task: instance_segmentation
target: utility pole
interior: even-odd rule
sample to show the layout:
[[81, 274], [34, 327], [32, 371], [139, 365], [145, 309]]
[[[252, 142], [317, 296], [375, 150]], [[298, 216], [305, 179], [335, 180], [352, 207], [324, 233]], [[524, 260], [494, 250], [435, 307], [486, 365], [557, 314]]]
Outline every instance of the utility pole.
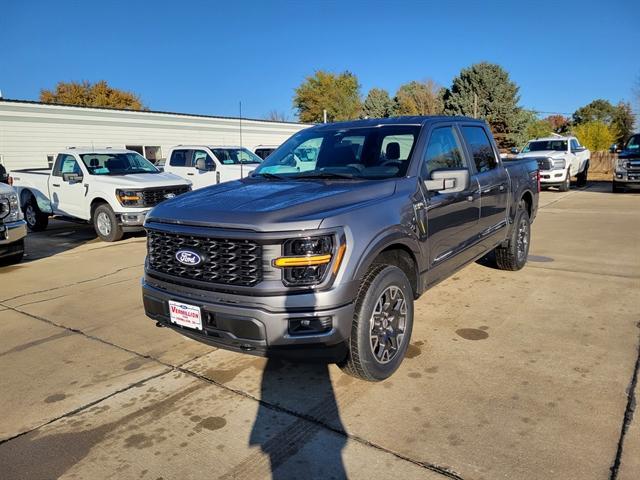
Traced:
[[474, 118], [478, 118], [478, 97], [477, 93], [474, 92], [474, 115], [473, 113]]

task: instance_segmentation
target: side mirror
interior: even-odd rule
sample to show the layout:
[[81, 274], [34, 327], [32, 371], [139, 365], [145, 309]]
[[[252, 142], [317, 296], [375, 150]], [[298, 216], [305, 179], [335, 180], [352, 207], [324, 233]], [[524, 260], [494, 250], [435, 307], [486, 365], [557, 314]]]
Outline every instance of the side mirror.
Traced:
[[77, 183], [81, 181], [82, 181], [83, 177], [82, 175], [75, 173], [63, 173], [62, 175], [64, 182]]
[[520, 152], [518, 148], [514, 147], [510, 149], [510, 152], [513, 154], [519, 154]]
[[196, 164], [195, 166], [197, 170], [204, 171], [211, 171], [215, 170], [215, 165], [213, 161], [209, 158], [199, 158], [196, 160]]
[[612, 144], [609, 149], [610, 154], [611, 153], [615, 153], [619, 152], [617, 144]]
[[469, 172], [466, 168], [459, 170], [442, 170], [431, 172], [431, 180], [425, 180], [424, 184], [427, 191], [434, 191], [448, 193], [462, 192], [468, 188], [469, 180]]

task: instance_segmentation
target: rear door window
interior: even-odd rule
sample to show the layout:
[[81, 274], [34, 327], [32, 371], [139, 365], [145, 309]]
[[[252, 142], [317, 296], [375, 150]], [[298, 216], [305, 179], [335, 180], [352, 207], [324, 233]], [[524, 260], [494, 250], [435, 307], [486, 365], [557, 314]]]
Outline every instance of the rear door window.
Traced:
[[191, 158], [192, 156], [192, 150], [174, 150], [171, 155], [169, 165], [175, 167], [188, 167], [192, 166]]
[[461, 131], [465, 141], [474, 161], [478, 173], [487, 172], [497, 167], [498, 163], [491, 143], [485, 131], [482, 127], [468, 126], [462, 126]]

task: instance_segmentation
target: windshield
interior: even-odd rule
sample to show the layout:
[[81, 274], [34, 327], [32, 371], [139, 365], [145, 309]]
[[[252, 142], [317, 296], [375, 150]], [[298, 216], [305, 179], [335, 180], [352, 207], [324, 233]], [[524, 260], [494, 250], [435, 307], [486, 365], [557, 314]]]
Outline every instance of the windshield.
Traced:
[[297, 133], [273, 153], [254, 171], [254, 175], [274, 175], [290, 178], [319, 177], [361, 178], [382, 178], [399, 177], [406, 174], [410, 158], [420, 130], [420, 126], [396, 125], [389, 125], [380, 127], [371, 127], [332, 129], [310, 129]]
[[628, 141], [625, 149], [628, 150], [636, 150], [640, 149], [640, 134], [636, 134], [631, 137]]
[[258, 164], [262, 162], [261, 158], [246, 148], [212, 148], [211, 150], [213, 153], [221, 163], [226, 165], [241, 164]]
[[159, 170], [150, 162], [138, 153], [131, 152], [129, 153], [97, 153], [81, 154], [80, 156], [89, 173], [93, 175], [124, 175], [138, 173], [159, 173]]
[[543, 141], [533, 141], [528, 143], [523, 149], [523, 153], [539, 151], [567, 151], [568, 145], [566, 140], [545, 140]]

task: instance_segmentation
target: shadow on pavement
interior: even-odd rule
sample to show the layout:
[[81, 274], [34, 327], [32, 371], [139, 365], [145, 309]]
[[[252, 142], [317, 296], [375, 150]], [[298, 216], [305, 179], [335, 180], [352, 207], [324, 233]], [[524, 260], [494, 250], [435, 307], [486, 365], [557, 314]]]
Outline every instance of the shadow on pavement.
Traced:
[[[347, 440], [345, 436], [332, 432], [317, 424], [302, 418], [296, 418], [291, 424], [287, 425], [275, 435], [270, 435], [270, 430], [278, 428], [275, 422], [276, 412], [273, 406], [281, 404], [283, 399], [298, 399], [302, 403], [301, 407], [309, 418], [318, 418], [340, 431], [344, 431], [329, 374], [329, 366], [325, 364], [293, 364], [277, 359], [269, 359], [263, 372], [261, 387], [261, 402], [250, 438], [249, 445], [259, 445], [263, 453], [269, 457], [273, 480], [328, 478], [343, 479], [347, 477], [342, 458], [342, 451]], [[323, 435], [317, 435], [322, 431]]]

